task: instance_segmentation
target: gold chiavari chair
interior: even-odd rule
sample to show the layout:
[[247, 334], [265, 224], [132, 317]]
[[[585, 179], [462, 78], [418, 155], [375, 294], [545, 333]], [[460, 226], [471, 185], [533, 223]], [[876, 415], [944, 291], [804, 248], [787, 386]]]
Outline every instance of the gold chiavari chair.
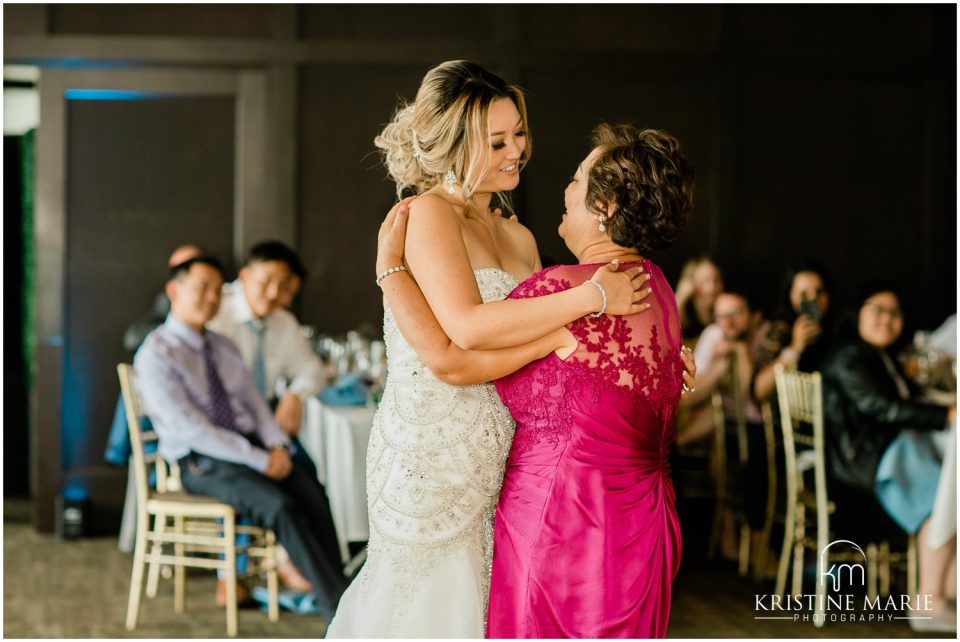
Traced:
[[[823, 601], [827, 590], [822, 566], [832, 561], [860, 561], [859, 556], [824, 554], [831, 539], [830, 516], [836, 512], [836, 505], [828, 497], [826, 474], [822, 393], [822, 381], [819, 373], [806, 373], [788, 370], [777, 364], [775, 373], [786, 466], [786, 510], [784, 539], [775, 590], [778, 595], [784, 595], [791, 555], [793, 559], [791, 595], [800, 595], [802, 591], [803, 568], [805, 549], [813, 549], [817, 557], [816, 610], [814, 622], [817, 627], [824, 626]], [[870, 599], [890, 593], [890, 565], [905, 567], [909, 594], [916, 595], [917, 561], [915, 536], [910, 536], [906, 552], [892, 552], [887, 541], [868, 543], [865, 550], [867, 594]], [[808, 534], [807, 511], [813, 514], [812, 535]], [[813, 488], [806, 487], [805, 473], [813, 473]]]
[[[147, 596], [152, 597], [156, 595], [161, 566], [172, 566], [174, 570], [174, 609], [181, 614], [185, 607], [185, 567], [225, 570], [227, 591], [226, 619], [228, 637], [237, 635], [236, 558], [238, 552], [247, 553], [251, 572], [266, 574], [268, 589], [268, 616], [270, 621], [277, 621], [279, 614], [275, 534], [271, 530], [237, 525], [235, 511], [230, 505], [214, 498], [190, 494], [182, 490], [176, 465], [170, 469], [158, 452], [145, 453], [145, 443], [158, 442], [157, 433], [140, 429], [144, 412], [135, 386], [132, 366], [120, 363], [117, 367], [126, 414], [135, 472], [134, 477], [137, 493], [137, 530], [125, 628], [132, 631], [137, 625], [145, 572], [147, 572]], [[238, 534], [248, 534], [251, 543], [239, 551], [236, 543]], [[149, 476], [151, 467], [155, 472], [156, 490], [150, 489]]]

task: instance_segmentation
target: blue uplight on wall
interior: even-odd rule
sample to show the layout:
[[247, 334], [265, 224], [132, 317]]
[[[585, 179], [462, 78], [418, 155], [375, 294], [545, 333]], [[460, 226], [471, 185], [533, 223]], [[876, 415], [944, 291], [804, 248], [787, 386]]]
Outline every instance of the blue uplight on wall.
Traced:
[[66, 347], [63, 357], [63, 385], [61, 415], [61, 465], [64, 470], [81, 465], [85, 458], [85, 450], [92, 450], [92, 445], [85, 443], [89, 440], [88, 431], [85, 420], [89, 413], [89, 407], [93, 395], [85, 374], [90, 371], [92, 359], [89, 354], [90, 347], [79, 345], [75, 339], [74, 344]]
[[65, 98], [68, 100], [88, 100], [111, 101], [126, 101], [156, 99], [163, 95], [155, 92], [132, 91], [128, 90], [96, 89], [70, 89], [65, 91]]
[[69, 501], [78, 502], [87, 500], [89, 496], [87, 489], [83, 486], [75, 482], [72, 482], [65, 487], [62, 493], [65, 500]]

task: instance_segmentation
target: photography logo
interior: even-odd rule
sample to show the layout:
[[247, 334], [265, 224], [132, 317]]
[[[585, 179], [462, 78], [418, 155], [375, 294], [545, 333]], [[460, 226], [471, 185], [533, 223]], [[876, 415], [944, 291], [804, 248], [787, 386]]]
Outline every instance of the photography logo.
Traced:
[[[837, 540], [827, 545], [821, 552], [818, 567], [821, 571], [819, 581], [827, 584], [828, 590], [839, 592], [844, 571], [847, 575], [847, 585], [864, 587], [865, 583], [865, 572], [867, 561], [866, 555], [858, 545], [848, 540]], [[829, 551], [833, 546], [848, 544], [859, 556], [858, 561], [853, 563], [842, 562], [839, 564], [830, 562]], [[859, 585], [855, 582], [859, 575]], [[831, 585], [827, 580], [833, 581]]]
[[815, 592], [796, 595], [755, 594], [755, 620], [791, 620], [795, 622], [811, 622], [821, 624], [825, 622], [890, 622], [896, 620], [932, 619], [932, 596], [895, 594], [883, 597], [877, 595], [871, 598], [867, 578], [868, 556], [860, 546], [850, 540], [835, 540], [826, 545], [818, 554]]

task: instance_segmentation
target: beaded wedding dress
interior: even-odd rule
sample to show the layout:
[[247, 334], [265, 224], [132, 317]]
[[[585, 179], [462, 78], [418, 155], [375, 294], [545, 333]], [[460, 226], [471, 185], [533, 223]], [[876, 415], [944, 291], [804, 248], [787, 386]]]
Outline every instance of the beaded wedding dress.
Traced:
[[[461, 387], [444, 384], [433, 375], [400, 333], [389, 309], [383, 317], [388, 360], [387, 384], [371, 432], [367, 460], [367, 487], [370, 530], [367, 562], [342, 598], [326, 637], [342, 638], [484, 638], [492, 556], [493, 518], [515, 425], [491, 383]], [[484, 303], [502, 299], [518, 284], [515, 278], [498, 268], [487, 268], [474, 271]]]

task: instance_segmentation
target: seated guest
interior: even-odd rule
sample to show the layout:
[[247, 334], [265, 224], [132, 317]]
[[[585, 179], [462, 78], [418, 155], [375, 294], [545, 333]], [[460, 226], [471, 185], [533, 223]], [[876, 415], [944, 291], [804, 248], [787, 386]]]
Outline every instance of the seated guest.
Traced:
[[824, 269], [814, 262], [803, 261], [788, 269], [784, 276], [777, 308], [772, 318], [772, 326], [762, 346], [756, 365], [756, 372], [752, 386], [754, 397], [759, 401], [770, 399], [775, 395], [774, 367], [778, 362], [785, 367], [807, 372], [817, 371], [831, 345], [832, 333], [830, 310], [830, 285]]
[[[738, 374], [745, 387], [750, 380], [760, 345], [769, 328], [769, 323], [763, 320], [761, 311], [753, 309], [747, 295], [730, 289], [717, 296], [713, 314], [715, 321], [705, 329], [698, 340], [694, 355], [698, 370], [697, 387], [680, 404], [689, 410], [690, 421], [678, 429], [677, 444], [682, 445], [696, 441], [710, 434], [713, 429], [713, 417], [710, 402], [711, 395], [728, 377], [734, 354], [739, 368]], [[744, 401], [748, 420], [761, 421], [760, 412], [752, 399], [746, 397]]]
[[274, 420], [294, 441], [295, 448], [294, 463], [313, 476], [317, 475], [316, 466], [296, 439], [301, 426], [305, 401], [321, 391], [327, 381], [322, 362], [300, 330], [300, 324], [293, 314], [284, 308], [292, 302], [305, 276], [305, 271], [297, 254], [284, 244], [274, 241], [266, 241], [253, 246], [237, 280], [224, 286], [220, 310], [208, 325], [210, 329], [231, 339], [239, 348], [245, 365], [252, 374], [259, 394], [274, 410]]
[[220, 263], [212, 257], [197, 257], [175, 267], [165, 289], [172, 306], [166, 321], [147, 337], [134, 360], [138, 389], [159, 437], [159, 451], [168, 462], [179, 464], [183, 486], [190, 492], [216, 497], [229, 504], [255, 524], [271, 529], [312, 586], [319, 612], [329, 621], [345, 585], [338, 545], [325, 491], [318, 481], [293, 466], [288, 452], [290, 437], [278, 426], [243, 363], [240, 352], [230, 340], [204, 328], [218, 311], [224, 277]]
[[690, 347], [694, 346], [698, 337], [713, 320], [713, 309], [717, 296], [723, 289], [723, 282], [720, 270], [710, 258], [702, 256], [687, 261], [682, 270], [680, 278], [675, 289], [684, 343]]
[[[766, 489], [766, 454], [761, 412], [748, 390], [760, 344], [769, 328], [760, 311], [753, 308], [748, 294], [735, 289], [728, 289], [717, 296], [713, 314], [715, 321], [704, 330], [694, 350], [694, 356], [698, 370], [697, 387], [680, 403], [690, 409], [688, 422], [678, 426], [677, 446], [687, 444], [712, 434], [715, 428], [711, 396], [716, 389], [722, 390], [727, 417], [728, 453], [737, 453], [736, 430], [733, 411], [738, 405], [743, 408], [746, 426], [749, 457], [746, 468], [741, 473], [740, 484], [748, 523], [758, 537], [763, 524]], [[721, 553], [728, 559], [737, 559], [736, 539], [732, 511], [725, 514]], [[736, 375], [740, 383], [740, 399], [735, 398], [731, 378]], [[731, 370], [735, 363], [737, 369], [735, 373]]]
[[[161, 290], [155, 297], [150, 311], [131, 324], [126, 331], [123, 339], [125, 348], [131, 353], [135, 353], [147, 335], [163, 322], [171, 308], [165, 292]], [[122, 396], [119, 396], [104, 453], [104, 460], [118, 466], [127, 466], [131, 453], [131, 448]], [[136, 533], [136, 496], [134, 485], [130, 483], [127, 490], [117, 547], [123, 552], [133, 552]], [[191, 244], [177, 246], [168, 259], [168, 268], [171, 268], [204, 252], [199, 246]], [[132, 481], [132, 468], [129, 476]]]
[[[162, 290], [155, 295], [151, 310], [135, 321], [127, 328], [123, 340], [125, 349], [131, 353], [135, 353], [149, 333], [164, 322], [170, 310], [170, 303], [164, 290]], [[171, 268], [190, 259], [205, 253], [202, 248], [194, 244], [187, 244], [176, 247], [168, 259], [168, 267]]]
[[[124, 347], [131, 353], [135, 353], [147, 335], [163, 322], [171, 308], [165, 292], [161, 291], [156, 296], [150, 311], [130, 325], [124, 334]], [[126, 466], [130, 455], [130, 445], [122, 397], [120, 397], [117, 404], [104, 455], [106, 461], [119, 466]], [[203, 253], [202, 249], [195, 245], [190, 244], [177, 247], [168, 258], [168, 268], [172, 268], [185, 261]], [[128, 552], [132, 550], [135, 529], [122, 527], [120, 549]]]
[[[906, 533], [918, 533], [919, 571], [919, 594], [933, 596], [935, 621], [917, 621], [922, 626], [936, 626], [945, 620], [956, 624], [956, 540], [933, 551], [925, 537], [937, 487], [946, 434], [943, 429], [956, 421], [956, 406], [945, 407], [917, 401], [918, 393], [904, 375], [894, 353], [903, 334], [904, 320], [899, 291], [891, 284], [876, 282], [862, 287], [854, 326], [826, 359], [822, 368], [824, 391], [824, 417], [827, 429], [827, 449], [831, 481], [831, 496], [846, 487], [876, 496], [889, 515]], [[838, 501], [838, 515], [844, 508]]]
[[[208, 328], [232, 340], [239, 348], [246, 368], [251, 372], [260, 395], [274, 411], [274, 420], [291, 438], [294, 446], [293, 463], [311, 477], [317, 478], [317, 468], [297, 438], [302, 422], [303, 408], [307, 399], [319, 393], [326, 382], [322, 363], [309, 343], [301, 334], [299, 321], [285, 308], [292, 303], [306, 275], [305, 269], [296, 253], [284, 244], [274, 241], [264, 241], [253, 246], [237, 280], [223, 286], [220, 310], [208, 324]], [[287, 558], [281, 546], [278, 550], [278, 572], [282, 580], [289, 588], [299, 591], [310, 591], [309, 584]]]

